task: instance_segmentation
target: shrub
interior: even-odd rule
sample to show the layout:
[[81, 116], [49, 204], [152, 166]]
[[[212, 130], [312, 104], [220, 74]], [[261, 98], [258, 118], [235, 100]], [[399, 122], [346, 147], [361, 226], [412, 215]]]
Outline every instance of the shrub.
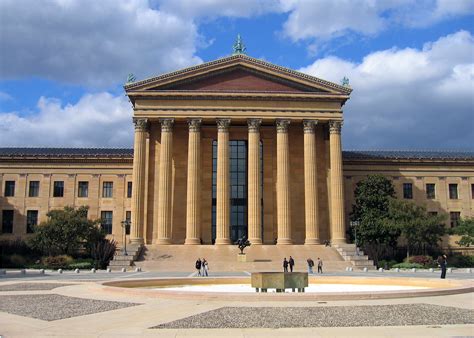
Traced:
[[420, 264], [424, 267], [426, 268], [428, 267], [432, 267], [436, 266], [436, 264], [431, 256], [424, 256], [420, 255], [422, 256], [411, 256], [408, 261], [409, 263], [413, 263]]
[[91, 269], [93, 266], [94, 265], [90, 262], [77, 262], [69, 264], [67, 268], [70, 269]]
[[113, 258], [115, 254], [117, 245], [116, 242], [117, 241], [105, 239], [98, 242], [91, 247], [91, 255], [94, 260], [96, 268], [103, 269], [107, 267], [109, 263]]
[[393, 268], [409, 269], [414, 268], [420, 269], [424, 267], [423, 266], [422, 264], [414, 263], [400, 263], [393, 265]]
[[393, 267], [395, 265], [399, 263], [395, 260], [380, 260], [378, 264], [378, 267], [381, 267], [385, 269], [389, 269]]
[[474, 256], [464, 255], [455, 255], [453, 256], [448, 256], [447, 260], [448, 262], [448, 266], [462, 268], [474, 267]]
[[71, 264], [73, 263], [73, 258], [69, 256], [65, 255], [60, 255], [58, 256], [51, 256], [43, 257], [42, 262], [43, 265], [48, 268], [53, 269], [66, 268]]
[[23, 256], [18, 254], [14, 254], [10, 256], [9, 257], [9, 266], [13, 268], [24, 268], [27, 264], [27, 259]]

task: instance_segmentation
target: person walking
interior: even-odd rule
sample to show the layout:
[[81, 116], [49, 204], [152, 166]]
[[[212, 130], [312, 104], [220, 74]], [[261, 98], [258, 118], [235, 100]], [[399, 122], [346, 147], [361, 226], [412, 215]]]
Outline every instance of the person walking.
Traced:
[[197, 271], [197, 275], [200, 276], [201, 276], [201, 268], [202, 264], [200, 258], [198, 258], [195, 264], [195, 267]]
[[202, 265], [203, 267], [203, 276], [206, 276], [207, 278], [208, 274], [208, 263], [206, 259], [204, 257], [203, 259]]
[[289, 259], [290, 272], [293, 272], [293, 268], [295, 264], [295, 262], [293, 258], [292, 257], [291, 255]]
[[285, 256], [283, 263], [283, 266], [284, 272], [288, 272], [288, 262]]
[[438, 263], [441, 269], [441, 274], [440, 278], [443, 279], [447, 278], [446, 277], [447, 263], [447, 257], [446, 255], [442, 255], [442, 256], [438, 258]]
[[318, 273], [322, 273], [321, 274], [323, 273], [322, 269], [323, 265], [323, 261], [318, 257], [317, 261], [318, 267]]
[[313, 271], [314, 261], [310, 258], [307, 259], [308, 270], [308, 274], [313, 274]]

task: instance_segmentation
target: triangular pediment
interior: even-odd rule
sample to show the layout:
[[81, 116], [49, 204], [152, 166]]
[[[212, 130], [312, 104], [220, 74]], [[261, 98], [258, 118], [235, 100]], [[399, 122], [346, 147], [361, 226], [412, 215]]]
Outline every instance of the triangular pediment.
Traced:
[[314, 93], [342, 95], [350, 95], [351, 89], [302, 73], [241, 54], [239, 54], [170, 73], [125, 85], [125, 90], [129, 93], [136, 91], [189, 91], [212, 92], [273, 92]]

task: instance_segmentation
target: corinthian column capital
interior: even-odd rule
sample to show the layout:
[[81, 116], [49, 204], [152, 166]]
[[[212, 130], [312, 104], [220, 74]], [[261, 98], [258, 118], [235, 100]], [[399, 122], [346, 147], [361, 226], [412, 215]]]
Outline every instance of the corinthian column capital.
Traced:
[[311, 134], [315, 132], [315, 127], [318, 123], [318, 120], [303, 120], [303, 123], [304, 133], [309, 133]]
[[333, 120], [329, 121], [329, 130], [330, 134], [340, 134], [343, 122], [341, 121], [336, 121]]
[[161, 131], [164, 132], [171, 132], [173, 128], [174, 120], [175, 119], [169, 118], [163, 118], [165, 119], [160, 119], [161, 127]]
[[287, 133], [290, 124], [290, 120], [282, 119], [277, 119], [276, 121], [276, 125], [277, 133]]
[[220, 132], [228, 132], [229, 127], [231, 122], [231, 119], [225, 118], [218, 118], [220, 119], [216, 119], [217, 124], [219, 133]]
[[149, 122], [148, 124], [148, 119], [144, 118], [133, 118], [133, 122], [135, 126], [135, 130], [146, 131], [148, 130]]
[[200, 130], [201, 125], [202, 121], [200, 118], [195, 118], [193, 119], [188, 119], [188, 122], [189, 132], [199, 132]]
[[262, 121], [263, 120], [259, 119], [252, 118], [247, 120], [248, 126], [248, 131], [251, 132], [259, 132], [259, 129]]

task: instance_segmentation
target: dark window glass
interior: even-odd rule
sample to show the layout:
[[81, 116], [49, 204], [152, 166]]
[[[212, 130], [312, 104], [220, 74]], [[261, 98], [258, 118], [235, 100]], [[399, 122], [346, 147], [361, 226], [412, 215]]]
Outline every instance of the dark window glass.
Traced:
[[83, 198], [87, 198], [88, 196], [88, 183], [90, 182], [84, 181], [80, 181], [78, 184], [78, 197]]
[[31, 197], [37, 197], [39, 196], [39, 192], [40, 182], [38, 181], [30, 181], [29, 184], [29, 191], [28, 196]]
[[2, 233], [12, 233], [13, 231], [13, 225], [14, 211], [12, 210], [3, 210], [2, 213]]
[[5, 187], [4, 196], [7, 197], [13, 197], [15, 194], [15, 181], [5, 181]]
[[435, 188], [435, 184], [433, 184], [429, 183], [431, 184], [426, 184], [426, 195], [427, 199], [435, 199], [436, 197]]
[[471, 184], [471, 198], [474, 199], [474, 184]]
[[132, 182], [127, 182], [127, 198], [131, 198], [132, 196], [132, 186], [133, 188]]
[[106, 198], [110, 198], [113, 197], [113, 182], [103, 182], [103, 192], [102, 197]]
[[460, 212], [450, 212], [450, 222], [451, 228], [452, 228], [458, 225], [460, 218]]
[[458, 185], [456, 184], [449, 184], [449, 198], [452, 199], [458, 199]]
[[112, 234], [112, 228], [113, 212], [111, 211], [102, 211], [101, 214], [101, 226], [107, 234]]
[[[126, 211], [126, 220], [130, 225], [131, 221], [131, 211]], [[130, 234], [130, 230], [131, 226], [129, 225], [126, 229], [126, 235], [129, 235]]]
[[26, 233], [33, 233], [34, 229], [34, 228], [38, 223], [38, 211], [36, 210], [29, 210], [28, 209], [27, 214]]
[[413, 194], [412, 183], [403, 183], [403, 198], [407, 199], [411, 199], [413, 198]]
[[53, 196], [54, 197], [63, 197], [64, 195], [64, 181], [54, 181]]

